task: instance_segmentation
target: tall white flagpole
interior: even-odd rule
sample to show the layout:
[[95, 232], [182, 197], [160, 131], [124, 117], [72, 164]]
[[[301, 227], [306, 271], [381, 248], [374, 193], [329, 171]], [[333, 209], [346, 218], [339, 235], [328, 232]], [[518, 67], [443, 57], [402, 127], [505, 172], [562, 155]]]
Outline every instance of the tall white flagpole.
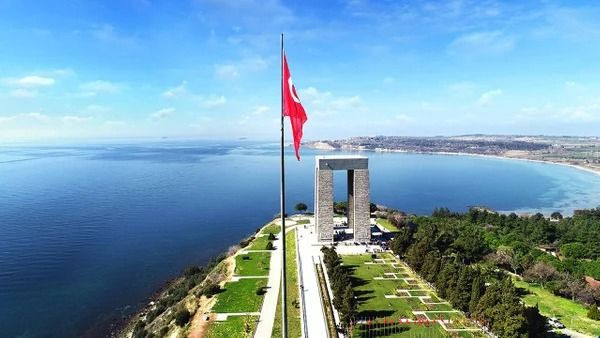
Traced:
[[282, 32], [281, 37], [281, 143], [280, 156], [281, 162], [280, 175], [281, 179], [280, 186], [280, 199], [281, 239], [282, 257], [281, 300], [282, 322], [282, 337], [287, 338], [287, 323], [286, 276], [286, 263], [285, 234], [285, 184], [284, 161], [284, 80], [284, 37]]

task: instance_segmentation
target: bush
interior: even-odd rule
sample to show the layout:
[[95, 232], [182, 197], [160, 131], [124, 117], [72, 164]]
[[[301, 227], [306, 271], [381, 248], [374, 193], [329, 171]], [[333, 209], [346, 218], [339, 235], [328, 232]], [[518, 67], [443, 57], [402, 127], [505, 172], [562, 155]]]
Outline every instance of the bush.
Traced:
[[239, 246], [243, 248], [249, 245], [251, 241], [252, 241], [256, 238], [253, 236], [250, 237], [239, 242]]
[[191, 316], [188, 310], [186, 309], [182, 309], [177, 312], [175, 316], [175, 324], [178, 326], [182, 327], [188, 323], [190, 319]]
[[589, 309], [587, 315], [588, 318], [595, 320], [600, 320], [600, 311], [597, 306], [596, 304], [592, 304]]
[[204, 295], [208, 298], [209, 298], [216, 294], [220, 292], [221, 289], [219, 285], [214, 283], [211, 283], [206, 285], [199, 290], [199, 296]]
[[266, 292], [264, 288], [262, 287], [258, 287], [260, 288], [257, 288], [255, 292], [257, 294], [255, 295], [261, 296], [265, 294]]
[[188, 277], [192, 276], [201, 272], [200, 268], [196, 266], [189, 266], [184, 270], [184, 274], [187, 278]]
[[575, 243], [570, 243], [564, 244], [560, 246], [560, 253], [566, 257], [568, 258], [572, 258], [577, 259], [584, 258], [588, 255], [588, 251], [585, 245], [581, 243], [577, 242], [573, 242]]
[[273, 233], [269, 233], [268, 238], [269, 241], [274, 240], [276, 239], [275, 235]]
[[274, 248], [274, 247], [272, 242], [268, 242], [266, 246], [266, 250], [273, 250]]
[[162, 327], [159, 332], [160, 337], [165, 337], [167, 334], [169, 330], [169, 327], [167, 326], [163, 327]]

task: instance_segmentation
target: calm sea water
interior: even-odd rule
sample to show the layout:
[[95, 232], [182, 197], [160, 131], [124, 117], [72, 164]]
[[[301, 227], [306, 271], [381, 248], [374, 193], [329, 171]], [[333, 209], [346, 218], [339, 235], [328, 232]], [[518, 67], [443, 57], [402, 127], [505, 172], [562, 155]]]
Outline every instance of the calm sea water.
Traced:
[[[201, 264], [251, 233], [278, 212], [279, 184], [278, 149], [276, 144], [240, 142], [162, 142], [152, 143], [38, 147], [1, 147], [0, 155], [0, 337], [66, 337], [102, 335], [112, 320], [139, 307], [156, 288], [190, 264]], [[571, 212], [573, 208], [600, 206], [600, 176], [561, 166], [476, 157], [411, 154], [366, 153], [370, 159], [372, 201], [413, 213], [428, 214], [436, 207], [445, 206], [455, 210], [464, 210], [471, 205], [484, 205], [499, 210], [534, 210]], [[302, 162], [295, 161], [289, 152], [287, 160], [287, 186], [289, 210], [299, 200], [312, 205], [314, 155], [319, 152], [304, 149]], [[337, 199], [344, 199], [345, 173], [335, 174]]]

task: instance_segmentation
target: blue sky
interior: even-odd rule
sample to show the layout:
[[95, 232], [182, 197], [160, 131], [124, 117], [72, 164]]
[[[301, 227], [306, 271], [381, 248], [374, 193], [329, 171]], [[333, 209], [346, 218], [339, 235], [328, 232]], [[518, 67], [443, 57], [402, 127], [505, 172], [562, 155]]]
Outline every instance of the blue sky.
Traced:
[[249, 138], [275, 140], [278, 134], [279, 98], [279, 33], [286, 33], [286, 49], [294, 81], [309, 118], [304, 130], [306, 139], [334, 138], [365, 135], [452, 135], [470, 133], [600, 135], [600, 4], [596, 1], [392, 1], [336, 0], [329, 1], [211, 0], [155, 1], [151, 0], [55, 1], [0, 0], [0, 141], [144, 137], [187, 137], [209, 139]]

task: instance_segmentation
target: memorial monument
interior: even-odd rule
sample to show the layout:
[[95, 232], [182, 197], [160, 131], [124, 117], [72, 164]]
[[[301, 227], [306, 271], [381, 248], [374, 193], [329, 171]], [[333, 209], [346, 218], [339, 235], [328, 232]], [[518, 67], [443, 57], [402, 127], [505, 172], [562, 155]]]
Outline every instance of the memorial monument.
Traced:
[[315, 218], [317, 241], [334, 241], [333, 202], [333, 170], [347, 170], [347, 194], [348, 206], [347, 211], [348, 227], [353, 230], [354, 240], [358, 242], [369, 242], [371, 237], [370, 221], [369, 182], [368, 158], [363, 156], [342, 155], [344, 156], [316, 156], [315, 171]]

